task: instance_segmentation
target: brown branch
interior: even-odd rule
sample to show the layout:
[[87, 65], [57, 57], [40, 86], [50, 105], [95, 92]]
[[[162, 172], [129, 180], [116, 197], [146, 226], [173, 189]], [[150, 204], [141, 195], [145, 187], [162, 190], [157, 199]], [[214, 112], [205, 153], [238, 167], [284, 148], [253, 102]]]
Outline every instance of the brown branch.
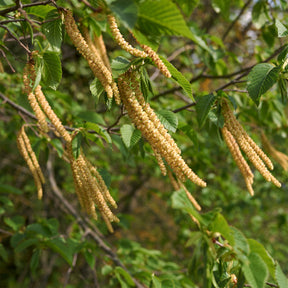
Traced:
[[89, 235], [106, 254], [114, 263], [115, 265], [123, 268], [126, 272], [130, 274], [137, 288], [145, 288], [145, 286], [138, 282], [130, 273], [130, 272], [124, 265], [118, 257], [116, 253], [104, 242], [103, 237], [101, 233], [90, 220], [85, 217], [81, 216], [76, 210], [66, 199], [63, 195], [61, 190], [58, 187], [55, 178], [52, 163], [52, 155], [50, 152], [49, 158], [47, 164], [47, 168], [48, 176], [51, 187], [51, 191], [57, 199], [59, 200], [55, 203], [60, 204], [60, 208], [64, 210], [68, 214], [72, 215], [78, 223], [81, 228], [85, 231], [90, 230]]

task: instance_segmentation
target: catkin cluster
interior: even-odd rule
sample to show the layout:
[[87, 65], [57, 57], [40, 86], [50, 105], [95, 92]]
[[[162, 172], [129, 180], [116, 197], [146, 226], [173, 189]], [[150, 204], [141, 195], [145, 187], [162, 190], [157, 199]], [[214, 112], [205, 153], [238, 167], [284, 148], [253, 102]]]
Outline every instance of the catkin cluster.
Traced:
[[111, 223], [112, 222], [119, 222], [119, 220], [112, 212], [109, 207], [107, 203], [108, 203], [115, 208], [118, 208], [116, 203], [110, 194], [108, 189], [104, 181], [101, 176], [97, 170], [86, 158], [82, 152], [76, 160], [73, 155], [72, 146], [72, 142], [66, 144], [66, 149], [70, 163], [73, 175], [75, 189], [80, 203], [89, 215], [96, 219], [97, 217], [95, 206], [96, 205], [99, 210], [101, 215], [104, 220], [106, 225], [110, 232], [114, 232]]
[[261, 133], [261, 141], [264, 148], [271, 157], [282, 166], [285, 171], [287, 171], [288, 169], [288, 156], [274, 148], [273, 146], [268, 140], [264, 133]]
[[41, 199], [43, 195], [42, 184], [44, 184], [45, 180], [39, 164], [36, 156], [31, 146], [30, 140], [29, 139], [25, 132], [25, 129], [24, 124], [17, 135], [17, 142], [18, 148], [20, 152], [27, 164], [33, 176], [35, 184], [37, 188], [38, 199]]
[[111, 15], [108, 15], [107, 17], [110, 29], [113, 36], [118, 45], [124, 50], [136, 57], [138, 57], [145, 58], [150, 57], [154, 63], [165, 77], [170, 78], [171, 74], [163, 62], [159, 57], [157, 53], [150, 47], [146, 45], [142, 44], [140, 44], [141, 47], [144, 51], [138, 49], [133, 47], [125, 40], [118, 27], [117, 24], [115, 17]]
[[[163, 158], [181, 181], [185, 181], [186, 177], [196, 184], [202, 187], [206, 187], [206, 183], [195, 174], [188, 166], [181, 156], [181, 151], [173, 139], [158, 118], [153, 110], [148, 103], [146, 103], [140, 89], [139, 83], [134, 72], [128, 71], [119, 78], [119, 83], [120, 96], [129, 116], [132, 120], [134, 124], [142, 133], [151, 146], [154, 152], [159, 160], [161, 171], [165, 174]], [[162, 159], [160, 161], [160, 155]]]
[[240, 124], [235, 117], [226, 100], [223, 100], [221, 107], [222, 107], [222, 113], [224, 117], [224, 126], [222, 129], [222, 134], [225, 141], [231, 153], [245, 180], [246, 185], [248, 190], [251, 195], [254, 195], [254, 191], [252, 187], [253, 181], [254, 176], [248, 164], [241, 153], [240, 149], [243, 151], [254, 166], [262, 175], [268, 182], [271, 182], [278, 187], [281, 187], [281, 183], [270, 173], [267, 167], [271, 170], [273, 169], [273, 165], [271, 161], [268, 157], [254, 141], [253, 141]]
[[[63, 10], [65, 29], [71, 40], [74, 45], [80, 53], [87, 61], [93, 73], [99, 80], [103, 86], [109, 98], [115, 97], [115, 101], [119, 104], [119, 93], [118, 88], [116, 84], [113, 80], [112, 74], [108, 67], [104, 63], [100, 57], [100, 52], [96, 51], [95, 53], [96, 47], [92, 42], [90, 38], [89, 33], [86, 33], [86, 37], [87, 43], [79, 30], [76, 23], [70, 10]], [[104, 53], [103, 43], [99, 43], [99, 48], [101, 45], [102, 53]]]

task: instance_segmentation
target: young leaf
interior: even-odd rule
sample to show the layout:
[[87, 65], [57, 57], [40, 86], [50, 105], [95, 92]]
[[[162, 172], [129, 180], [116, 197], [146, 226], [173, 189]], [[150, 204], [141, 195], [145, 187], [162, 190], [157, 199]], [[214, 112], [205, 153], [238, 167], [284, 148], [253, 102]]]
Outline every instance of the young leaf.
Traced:
[[131, 64], [131, 62], [127, 59], [123, 57], [120, 56], [112, 60], [111, 66], [113, 73], [113, 77], [117, 77], [121, 74], [125, 73], [129, 68]]
[[109, 134], [106, 130], [104, 130], [97, 125], [96, 123], [87, 122], [84, 124], [84, 128], [85, 128], [89, 130], [94, 130], [98, 135], [102, 136], [107, 143], [111, 144], [112, 142], [111, 138]]
[[42, 25], [42, 31], [46, 37], [51, 46], [53, 51], [59, 52], [61, 47], [62, 41], [62, 22], [57, 11], [52, 10], [52, 11], [48, 13], [45, 19], [47, 22]]
[[255, 240], [253, 239], [247, 239], [250, 249], [251, 253], [255, 253], [259, 255], [266, 264], [271, 275], [274, 276], [274, 266], [275, 268], [274, 262], [273, 260], [264, 247], [264, 246]]
[[286, 276], [284, 274], [279, 264], [277, 262], [275, 269], [275, 276], [277, 283], [279, 286], [279, 288], [287, 288], [288, 286], [288, 280]]
[[255, 253], [251, 253], [248, 258], [246, 263], [243, 264], [242, 268], [246, 279], [251, 286], [253, 288], [264, 288], [265, 283], [268, 277], [268, 269], [265, 263], [259, 255]]
[[167, 110], [163, 110], [156, 112], [156, 114], [160, 121], [168, 131], [170, 131], [174, 133], [176, 132], [178, 125], [178, 118], [176, 114], [171, 111]]
[[251, 71], [248, 76], [247, 90], [248, 90], [249, 95], [256, 104], [257, 106], [259, 103], [259, 99], [262, 94], [263, 94], [273, 86], [277, 81], [278, 75], [280, 68], [271, 64], [265, 63], [260, 63], [262, 64], [257, 64]]
[[42, 5], [40, 6], [35, 6], [26, 8], [25, 11], [29, 14], [36, 16], [40, 18], [45, 19], [48, 13], [54, 10], [55, 11], [57, 12], [57, 9], [54, 7], [47, 5]]
[[[116, 276], [121, 275], [125, 280], [125, 282], [130, 286], [125, 286], [127, 287], [131, 286], [134, 287], [135, 285], [135, 284], [132, 278], [129, 273], [122, 268], [123, 267], [117, 266], [114, 271], [115, 271], [116, 275]], [[118, 280], [119, 280], [120, 276], [119, 279], [117, 276]], [[122, 283], [121, 281], [120, 283]]]
[[217, 98], [214, 94], [208, 94], [208, 95], [196, 97], [196, 104], [197, 120], [199, 124], [200, 128], [202, 128], [207, 118], [212, 106], [213, 106]]
[[182, 73], [177, 70], [172, 64], [163, 57], [160, 56], [160, 58], [166, 66], [171, 74], [172, 75], [172, 79], [176, 81], [184, 90], [184, 91], [195, 103], [195, 99], [193, 98], [192, 91], [192, 87], [189, 81], [184, 77]]
[[137, 6], [133, 0], [114, 0], [109, 6], [112, 12], [114, 12], [125, 26], [127, 27], [125, 28], [133, 29], [137, 20], [138, 7]]
[[46, 85], [53, 89], [55, 91], [60, 82], [62, 77], [62, 71], [60, 58], [58, 54], [54, 52], [45, 52], [43, 55], [43, 68], [42, 79]]
[[91, 83], [89, 87], [90, 87], [90, 89], [92, 96], [94, 96], [96, 104], [98, 104], [98, 102], [101, 96], [105, 94], [105, 91], [99, 79], [97, 78], [95, 78]]
[[120, 130], [121, 136], [124, 143], [127, 148], [131, 148], [139, 141], [141, 137], [141, 133], [140, 131], [135, 129], [134, 126], [126, 124], [122, 126]]
[[241, 254], [243, 254], [248, 255], [250, 252], [250, 248], [246, 238], [245, 237], [241, 231], [232, 226], [231, 228], [230, 226], [231, 233], [233, 233], [235, 243], [234, 243], [233, 247], [236, 253]]
[[156, 288], [162, 288], [162, 285], [160, 280], [153, 274], [152, 276], [152, 280], [153, 286], [151, 287]]
[[140, 71], [140, 84], [141, 90], [146, 101], [148, 98], [149, 93], [151, 93], [153, 96], [153, 89], [151, 84], [150, 79], [147, 72], [145, 68], [142, 68]]
[[288, 29], [277, 19], [276, 18], [275, 25], [276, 26], [278, 33], [278, 37], [284, 37], [288, 36]]

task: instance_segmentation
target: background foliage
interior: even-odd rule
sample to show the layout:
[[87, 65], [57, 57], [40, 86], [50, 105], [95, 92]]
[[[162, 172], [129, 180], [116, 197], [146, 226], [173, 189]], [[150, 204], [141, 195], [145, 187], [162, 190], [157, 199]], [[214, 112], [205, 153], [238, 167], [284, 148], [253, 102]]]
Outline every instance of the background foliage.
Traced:
[[[258, 145], [263, 131], [277, 150], [287, 153], [287, 26], [287, 1], [240, 1], [131, 0], [49, 1], [22, 1], [0, 0], [0, 97], [1, 168], [0, 181], [0, 287], [7, 287], [257, 287], [287, 287], [288, 226], [287, 205], [287, 172], [276, 162], [273, 173], [282, 184], [281, 190], [266, 181], [255, 171], [254, 197], [249, 196], [240, 173], [221, 137], [220, 130], [224, 120], [219, 113], [218, 100], [222, 97], [229, 97], [235, 107], [238, 119]], [[192, 169], [208, 183], [207, 188], [200, 188], [189, 182], [186, 186], [202, 206], [201, 213], [197, 212], [187, 199], [183, 190], [174, 191], [168, 177], [162, 176], [151, 149], [131, 123], [121, 107], [109, 102], [99, 82], [94, 78], [85, 60], [79, 55], [66, 34], [58, 7], [71, 9], [77, 22], [88, 26], [91, 32], [103, 35], [116, 79], [132, 65], [139, 67], [142, 90], [161, 121], [171, 133], [182, 151], [183, 156]], [[32, 112], [23, 89], [22, 73], [27, 60], [27, 52], [37, 50], [37, 79], [55, 112], [71, 131], [78, 129], [76, 140], [92, 163], [98, 167], [119, 207], [117, 211], [120, 223], [114, 225], [115, 233], [110, 235], [102, 222], [89, 219], [80, 209], [74, 190], [70, 166], [62, 160], [63, 147], [57, 136], [48, 141], [37, 132], [34, 119], [26, 111]], [[149, 60], [135, 59], [116, 45], [107, 26], [105, 14], [111, 12], [117, 17], [122, 32], [131, 43], [136, 44], [128, 30], [132, 30], [138, 41], [149, 45], [159, 53], [173, 76], [173, 80], [164, 78]], [[43, 200], [37, 200], [36, 189], [29, 170], [17, 150], [16, 134], [24, 122], [30, 125], [29, 136], [46, 176]]]

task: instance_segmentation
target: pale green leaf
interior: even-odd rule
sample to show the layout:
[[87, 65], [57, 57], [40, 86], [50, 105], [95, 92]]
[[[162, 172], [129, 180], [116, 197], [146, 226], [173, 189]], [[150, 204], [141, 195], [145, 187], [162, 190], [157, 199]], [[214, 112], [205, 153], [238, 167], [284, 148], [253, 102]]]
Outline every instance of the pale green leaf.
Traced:
[[97, 78], [95, 78], [91, 83], [89, 87], [92, 95], [93, 95], [94, 98], [96, 103], [97, 104], [101, 96], [105, 94], [105, 91], [99, 79]]
[[203, 126], [208, 116], [208, 112], [209, 113], [217, 98], [214, 94], [207, 94], [209, 95], [200, 96], [196, 98], [196, 104], [197, 120], [201, 129]]
[[46, 85], [55, 90], [58, 86], [61, 80], [62, 76], [62, 71], [61, 62], [60, 58], [58, 54], [54, 52], [45, 52], [43, 55], [43, 66], [42, 79]]
[[243, 254], [248, 255], [250, 252], [250, 248], [246, 238], [245, 237], [241, 231], [232, 226], [231, 225], [230, 229], [233, 234], [234, 238], [234, 242], [235, 240], [233, 247], [236, 253], [240, 254], [239, 255]]
[[110, 136], [108, 132], [105, 130], [99, 127], [96, 123], [86, 122], [84, 125], [84, 127], [88, 130], [94, 130], [98, 135], [102, 136], [107, 143], [111, 143], [112, 141]]
[[[126, 283], [124, 284], [128, 283], [126, 284], [130, 285], [126, 287], [132, 286], [133, 288], [135, 285], [135, 284], [130, 274], [125, 270], [122, 267], [118, 266], [117, 266], [114, 271], [115, 271], [116, 275], [116, 277], [118, 273], [119, 277], [120, 275], [124, 278]], [[119, 278], [117, 277], [118, 279], [119, 281]], [[123, 283], [121, 282], [120, 282], [121, 284]]]
[[277, 18], [275, 21], [275, 25], [277, 29], [278, 33], [278, 37], [284, 37], [288, 36], [288, 30]]
[[249, 95], [256, 104], [258, 105], [260, 96], [262, 95], [272, 87], [277, 81], [278, 76], [280, 68], [271, 64], [265, 63], [260, 63], [262, 64], [257, 64], [251, 71], [248, 76], [247, 90], [248, 90]]
[[176, 132], [178, 125], [178, 118], [176, 114], [170, 111], [166, 110], [162, 110], [157, 112], [156, 113], [160, 121], [168, 131], [170, 131], [174, 133]]
[[15, 216], [9, 217], [5, 217], [4, 219], [4, 223], [15, 231], [17, 231], [25, 224], [25, 220], [23, 216], [17, 215]]
[[36, 16], [40, 18], [45, 19], [48, 13], [52, 11], [56, 11], [57, 13], [57, 9], [54, 7], [47, 5], [41, 5], [37, 6], [36, 6], [25, 8], [25, 10], [28, 14]]
[[279, 286], [279, 288], [287, 288], [288, 286], [288, 281], [287, 277], [284, 274], [279, 264], [277, 263], [276, 267], [275, 268], [275, 276], [277, 283]]
[[152, 288], [162, 288], [162, 285], [160, 279], [159, 281], [159, 277], [158, 279], [153, 273], [152, 278], [152, 284], [153, 284]]
[[141, 133], [140, 131], [135, 129], [134, 126], [126, 124], [120, 128], [121, 137], [124, 143], [127, 148], [131, 148], [136, 144], [137, 144], [141, 137]]
[[192, 87], [189, 81], [184, 77], [182, 73], [177, 70], [172, 64], [163, 57], [160, 56], [161, 59], [168, 69], [172, 76], [172, 79], [176, 81], [183, 89], [186, 94], [195, 102], [195, 99], [193, 98], [192, 91]]
[[128, 70], [131, 65], [131, 62], [127, 59], [121, 56], [118, 57], [112, 60], [111, 66], [113, 75], [115, 78], [124, 73]]

